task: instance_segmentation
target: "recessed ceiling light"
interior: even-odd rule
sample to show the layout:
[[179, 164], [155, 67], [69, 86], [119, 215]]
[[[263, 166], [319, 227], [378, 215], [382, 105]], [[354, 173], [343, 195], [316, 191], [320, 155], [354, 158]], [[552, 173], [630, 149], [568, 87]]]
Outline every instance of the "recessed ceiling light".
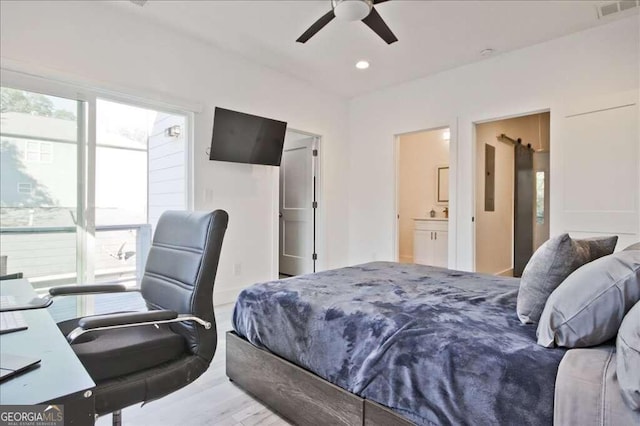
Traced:
[[494, 49], [490, 48], [486, 48], [486, 49], [481, 50], [480, 54], [482, 55], [480, 56], [488, 56], [494, 53]]
[[356, 62], [356, 68], [363, 70], [369, 68], [370, 64], [368, 61], [363, 60]]

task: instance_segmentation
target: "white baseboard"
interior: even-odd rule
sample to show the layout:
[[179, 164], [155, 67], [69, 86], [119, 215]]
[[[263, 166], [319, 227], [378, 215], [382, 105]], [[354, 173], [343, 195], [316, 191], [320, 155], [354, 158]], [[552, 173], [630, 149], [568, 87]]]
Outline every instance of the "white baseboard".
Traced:
[[498, 276], [513, 277], [513, 268], [510, 268], [503, 271], [494, 274]]
[[247, 286], [238, 286], [240, 287], [235, 287], [228, 289], [217, 291], [214, 290], [213, 299], [214, 306], [224, 305], [226, 304], [235, 303], [239, 294]]

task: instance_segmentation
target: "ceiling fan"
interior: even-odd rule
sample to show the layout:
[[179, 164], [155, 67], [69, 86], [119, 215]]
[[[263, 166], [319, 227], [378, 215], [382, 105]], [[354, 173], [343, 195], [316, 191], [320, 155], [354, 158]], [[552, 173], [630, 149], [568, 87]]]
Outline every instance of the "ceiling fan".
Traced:
[[307, 41], [331, 21], [335, 18], [350, 21], [360, 20], [370, 28], [388, 44], [392, 44], [398, 40], [375, 9], [375, 5], [389, 0], [331, 0], [332, 10], [327, 13], [318, 20], [295, 41], [302, 43]]

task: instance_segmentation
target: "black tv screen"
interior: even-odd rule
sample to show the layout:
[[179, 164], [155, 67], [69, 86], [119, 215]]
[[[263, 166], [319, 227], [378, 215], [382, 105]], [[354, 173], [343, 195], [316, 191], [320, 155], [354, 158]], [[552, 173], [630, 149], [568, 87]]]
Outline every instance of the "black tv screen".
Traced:
[[210, 152], [210, 160], [278, 166], [280, 165], [287, 123], [239, 112], [216, 107], [215, 110], [212, 141]]

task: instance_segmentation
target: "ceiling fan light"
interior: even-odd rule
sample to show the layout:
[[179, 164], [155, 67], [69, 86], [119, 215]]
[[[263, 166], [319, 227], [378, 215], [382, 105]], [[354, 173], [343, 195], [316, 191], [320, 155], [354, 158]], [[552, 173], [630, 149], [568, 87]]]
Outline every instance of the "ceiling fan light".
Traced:
[[369, 0], [333, 0], [333, 7], [335, 16], [339, 19], [347, 21], [354, 21], [361, 20], [368, 16], [372, 8], [372, 2]]

